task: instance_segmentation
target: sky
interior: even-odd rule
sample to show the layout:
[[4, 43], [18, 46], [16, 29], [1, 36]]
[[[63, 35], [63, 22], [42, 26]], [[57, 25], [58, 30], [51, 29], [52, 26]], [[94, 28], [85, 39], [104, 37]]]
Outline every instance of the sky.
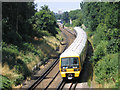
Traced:
[[58, 13], [58, 10], [62, 10], [62, 12], [68, 11], [68, 13], [71, 9], [72, 10], [80, 9], [80, 2], [82, 2], [82, 0], [77, 1], [77, 0], [73, 2], [73, 0], [72, 1], [68, 0], [70, 1], [60, 0], [54, 1], [56, 0], [51, 1], [45, 0], [44, 1], [40, 0], [39, 1], [37, 0], [33, 1], [37, 4], [37, 9], [39, 10], [41, 6], [48, 5], [48, 8], [52, 11], [56, 13]]

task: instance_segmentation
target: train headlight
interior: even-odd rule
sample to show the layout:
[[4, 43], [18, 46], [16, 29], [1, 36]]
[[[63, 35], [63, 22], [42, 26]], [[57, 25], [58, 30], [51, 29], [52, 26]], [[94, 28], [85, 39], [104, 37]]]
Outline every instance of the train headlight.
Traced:
[[74, 71], [80, 71], [80, 69], [74, 69]]
[[61, 72], [66, 72], [66, 69], [61, 69]]

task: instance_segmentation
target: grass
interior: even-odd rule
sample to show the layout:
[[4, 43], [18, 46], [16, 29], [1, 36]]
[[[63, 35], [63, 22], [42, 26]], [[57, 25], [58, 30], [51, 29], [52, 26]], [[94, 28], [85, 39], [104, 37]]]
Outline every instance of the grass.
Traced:
[[90, 88], [91, 84], [91, 79], [89, 79], [88, 81], [88, 85]]

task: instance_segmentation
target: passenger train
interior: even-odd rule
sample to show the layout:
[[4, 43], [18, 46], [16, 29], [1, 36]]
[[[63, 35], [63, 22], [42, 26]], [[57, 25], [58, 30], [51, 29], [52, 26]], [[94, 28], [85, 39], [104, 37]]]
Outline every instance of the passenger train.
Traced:
[[74, 29], [76, 33], [76, 38], [72, 44], [60, 55], [60, 59], [59, 68], [61, 75], [63, 79], [72, 79], [78, 77], [79, 77], [81, 71], [83, 66], [87, 51], [87, 42], [88, 44], [87, 40], [87, 36], [86, 33], [83, 29], [79, 27], [75, 27]]

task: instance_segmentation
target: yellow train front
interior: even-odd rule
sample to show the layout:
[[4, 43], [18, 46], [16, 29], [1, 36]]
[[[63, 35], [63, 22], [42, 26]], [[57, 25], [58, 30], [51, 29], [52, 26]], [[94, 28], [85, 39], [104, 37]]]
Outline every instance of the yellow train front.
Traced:
[[87, 38], [86, 33], [82, 29], [77, 27], [76, 29], [75, 27], [76, 33], [77, 31], [77, 36], [73, 43], [60, 55], [60, 59], [59, 68], [61, 75], [63, 79], [72, 79], [78, 77], [79, 77], [81, 70], [82, 70], [82, 66], [83, 66], [86, 55], [87, 49]]
[[72, 79], [74, 77], [79, 77], [81, 70], [80, 58], [78, 57], [63, 57], [65, 58], [60, 58], [60, 71], [62, 78]]

